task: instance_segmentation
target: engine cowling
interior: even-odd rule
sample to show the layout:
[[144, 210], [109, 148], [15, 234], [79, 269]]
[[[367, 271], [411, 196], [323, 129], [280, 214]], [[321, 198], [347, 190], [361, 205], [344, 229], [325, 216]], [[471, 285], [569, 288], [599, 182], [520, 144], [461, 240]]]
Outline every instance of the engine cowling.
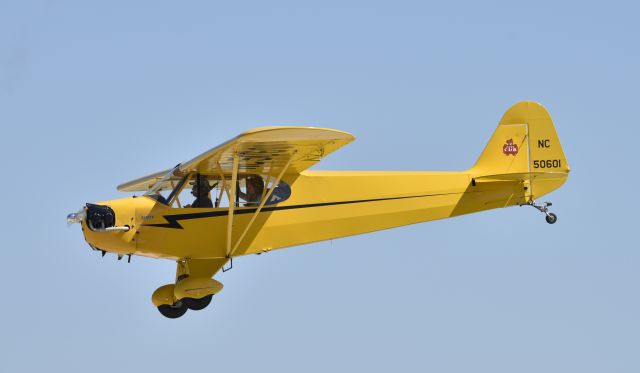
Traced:
[[108, 228], [115, 226], [115, 213], [111, 207], [104, 205], [99, 205], [87, 203], [86, 219], [87, 225], [92, 231], [102, 231]]

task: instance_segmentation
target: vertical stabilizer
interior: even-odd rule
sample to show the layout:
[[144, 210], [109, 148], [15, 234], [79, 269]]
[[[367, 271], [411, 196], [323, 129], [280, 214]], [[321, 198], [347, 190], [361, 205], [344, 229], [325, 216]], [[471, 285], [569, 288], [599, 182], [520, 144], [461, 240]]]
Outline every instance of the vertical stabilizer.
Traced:
[[504, 115], [490, 140], [474, 166], [469, 171], [476, 177], [484, 177], [496, 175], [513, 175], [515, 179], [519, 179], [525, 184], [527, 197], [536, 198], [557, 188], [566, 180], [569, 168], [566, 158], [552, 120], [548, 112], [541, 104], [530, 101], [523, 101], [512, 106]]

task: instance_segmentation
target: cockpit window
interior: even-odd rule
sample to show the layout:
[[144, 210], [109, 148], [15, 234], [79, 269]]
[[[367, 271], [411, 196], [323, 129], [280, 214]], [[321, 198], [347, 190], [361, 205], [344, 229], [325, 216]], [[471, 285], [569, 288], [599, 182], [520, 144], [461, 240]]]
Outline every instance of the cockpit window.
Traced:
[[185, 184], [189, 179], [190, 175], [188, 174], [187, 174], [177, 183], [166, 200], [167, 200], [167, 203], [173, 201], [177, 194], [181, 192], [184, 188]]
[[187, 175], [178, 182], [173, 189], [167, 200], [171, 207], [178, 208], [210, 208], [214, 207], [211, 193], [218, 183], [210, 177], [204, 175], [191, 173]]
[[244, 179], [245, 183], [244, 191], [240, 187], [238, 190], [238, 194], [239, 198], [245, 201], [245, 206], [258, 206], [263, 197], [264, 193], [264, 182], [262, 177], [258, 175], [247, 175]]
[[168, 202], [166, 198], [161, 193], [160, 191], [153, 194], [150, 194], [146, 195], [146, 196], [159, 202], [166, 205]]
[[190, 205], [184, 207], [199, 208], [213, 208], [213, 205], [210, 194], [211, 189], [213, 188], [206, 176], [198, 175], [197, 174], [191, 184], [191, 195], [195, 198]]
[[288, 199], [291, 195], [291, 189], [289, 185], [284, 181], [280, 181], [272, 193], [265, 205], [271, 205], [279, 203], [284, 201]]
[[[244, 179], [244, 191], [242, 186], [239, 186], [238, 195], [241, 201], [245, 201], [244, 206], [258, 206], [262, 200], [268, 193], [270, 188], [272, 188], [274, 180], [269, 181], [267, 186], [265, 187], [264, 177], [257, 175], [247, 175]], [[291, 193], [291, 188], [286, 182], [280, 181], [271, 194], [265, 205], [273, 205], [284, 201], [290, 197]]]
[[[166, 192], [160, 192], [148, 196], [164, 204], [167, 204], [174, 208], [215, 208], [228, 207], [231, 190], [231, 178], [227, 177], [223, 179], [218, 175], [209, 175], [190, 173], [178, 182], [170, 193]], [[266, 175], [246, 174], [238, 176], [236, 194], [233, 202], [236, 207], [252, 206], [257, 207], [273, 186], [273, 179]], [[280, 181], [274, 189], [265, 205], [273, 205], [284, 201], [291, 196], [291, 188], [286, 182]]]

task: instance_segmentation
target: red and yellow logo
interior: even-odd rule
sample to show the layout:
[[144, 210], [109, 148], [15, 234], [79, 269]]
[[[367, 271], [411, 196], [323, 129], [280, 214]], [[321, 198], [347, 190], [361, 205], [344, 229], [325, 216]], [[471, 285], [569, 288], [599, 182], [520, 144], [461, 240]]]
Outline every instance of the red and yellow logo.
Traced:
[[513, 139], [510, 139], [505, 142], [507, 143], [503, 145], [503, 153], [508, 156], [511, 155], [517, 155], [518, 151], [518, 147], [517, 145], [513, 143]]

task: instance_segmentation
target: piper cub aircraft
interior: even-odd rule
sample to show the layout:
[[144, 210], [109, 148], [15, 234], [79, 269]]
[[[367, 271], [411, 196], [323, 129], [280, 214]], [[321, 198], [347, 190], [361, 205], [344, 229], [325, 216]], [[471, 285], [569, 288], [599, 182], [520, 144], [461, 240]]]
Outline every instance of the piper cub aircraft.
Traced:
[[67, 217], [69, 223], [80, 223], [85, 239], [93, 250], [118, 254], [118, 258], [135, 255], [173, 260], [178, 264], [175, 281], [159, 288], [152, 294], [152, 301], [161, 314], [169, 318], [179, 318], [188, 310], [202, 310], [224, 286], [212, 277], [219, 271], [231, 268], [233, 257], [251, 254], [259, 254], [278, 249], [514, 205], [529, 205], [542, 212], [548, 223], [553, 224], [558, 218], [547, 209], [552, 203], [536, 204], [536, 199], [560, 187], [568, 177], [569, 167], [550, 116], [544, 106], [526, 100], [515, 105], [506, 112], [474, 167], [462, 172], [351, 171], [311, 171], [307, 169], [325, 157], [355, 139], [350, 133], [331, 129], [306, 127], [267, 127], [250, 130], [173, 168], [152, 174], [120, 185], [117, 190], [128, 192], [145, 192], [142, 196], [134, 196], [91, 204]]

